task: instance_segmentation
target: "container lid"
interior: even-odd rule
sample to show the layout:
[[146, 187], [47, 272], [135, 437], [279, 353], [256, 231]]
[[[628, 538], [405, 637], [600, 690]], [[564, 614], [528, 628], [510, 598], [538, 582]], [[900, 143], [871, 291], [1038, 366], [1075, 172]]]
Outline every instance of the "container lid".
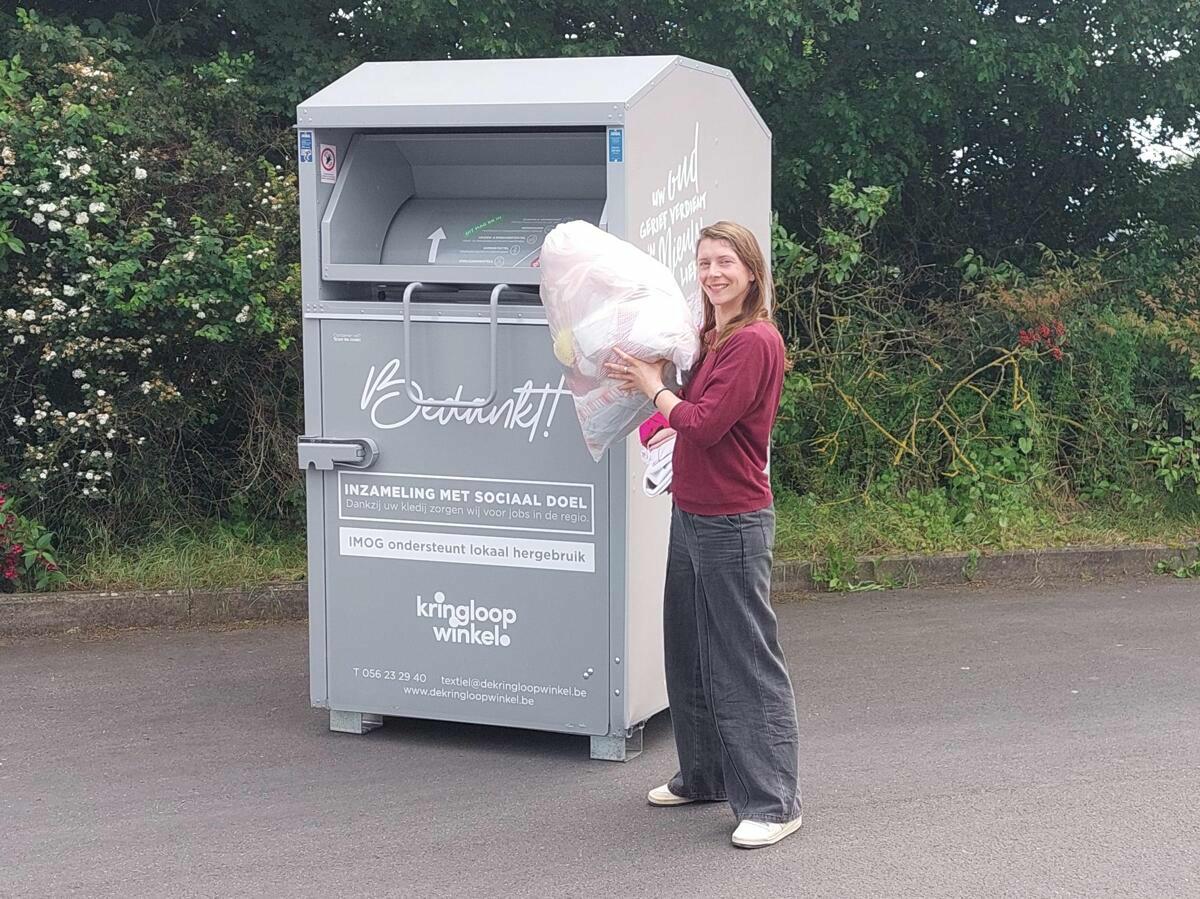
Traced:
[[376, 62], [362, 64], [300, 104], [296, 113], [300, 128], [448, 127], [599, 126], [622, 121], [624, 108], [649, 89], [671, 66], [684, 65], [729, 78], [736, 85], [731, 72], [678, 56], [656, 56]]

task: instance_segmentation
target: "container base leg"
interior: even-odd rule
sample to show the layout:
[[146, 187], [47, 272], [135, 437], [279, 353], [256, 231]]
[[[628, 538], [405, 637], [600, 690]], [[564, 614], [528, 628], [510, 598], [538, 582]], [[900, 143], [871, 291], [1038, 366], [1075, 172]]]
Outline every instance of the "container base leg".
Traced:
[[643, 744], [643, 724], [638, 724], [631, 728], [625, 733], [621, 733], [591, 737], [590, 754], [592, 759], [624, 762], [633, 759], [642, 752]]
[[382, 726], [382, 715], [366, 713], [335, 710], [330, 710], [329, 730], [336, 732], [356, 734], [364, 734]]

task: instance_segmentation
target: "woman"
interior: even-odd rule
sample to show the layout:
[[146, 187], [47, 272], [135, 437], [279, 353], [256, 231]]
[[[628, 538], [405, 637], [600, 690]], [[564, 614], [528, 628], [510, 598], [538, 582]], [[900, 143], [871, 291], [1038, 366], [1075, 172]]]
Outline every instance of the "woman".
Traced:
[[659, 807], [728, 799], [739, 822], [731, 841], [743, 849], [772, 845], [801, 827], [801, 803], [798, 779], [798, 730], [793, 693], [769, 600], [775, 517], [767, 467], [769, 438], [779, 403], [786, 360], [783, 341], [771, 318], [772, 284], [769, 270], [754, 235], [742, 225], [724, 221], [702, 229], [697, 246], [697, 265], [704, 306], [703, 357], [687, 384], [687, 400], [663, 384], [665, 362], [646, 363], [617, 350], [622, 362], [607, 364], [608, 372], [628, 390], [639, 390], [652, 399], [666, 433], [675, 432], [672, 485], [673, 508], [664, 602], [665, 660], [668, 692], [680, 768], [671, 781], [649, 792], [648, 802]]

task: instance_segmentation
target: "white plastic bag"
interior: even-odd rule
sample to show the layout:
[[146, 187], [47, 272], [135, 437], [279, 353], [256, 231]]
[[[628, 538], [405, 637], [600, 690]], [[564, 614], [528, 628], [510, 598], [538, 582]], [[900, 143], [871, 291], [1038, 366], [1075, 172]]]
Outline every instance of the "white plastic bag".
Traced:
[[556, 358], [564, 365], [588, 450], [597, 462], [605, 450], [635, 429], [652, 411], [649, 400], [641, 394], [621, 391], [620, 384], [606, 375], [602, 363], [620, 361], [613, 347], [646, 361], [667, 358], [675, 370], [667, 374], [677, 379], [695, 364], [700, 352], [697, 318], [666, 266], [626, 242], [583, 221], [573, 221], [554, 227], [543, 243], [539, 263], [542, 274], [540, 292], [547, 318]]
[[641, 447], [641, 454], [645, 467], [643, 478], [643, 492], [648, 496], [656, 496], [670, 489], [673, 473], [673, 452], [676, 437], [672, 435], [652, 447]]

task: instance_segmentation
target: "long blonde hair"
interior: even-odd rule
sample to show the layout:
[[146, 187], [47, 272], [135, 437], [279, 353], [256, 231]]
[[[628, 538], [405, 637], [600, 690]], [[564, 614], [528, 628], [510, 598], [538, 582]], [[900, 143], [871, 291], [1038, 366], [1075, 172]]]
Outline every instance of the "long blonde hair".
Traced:
[[700, 291], [703, 308], [703, 321], [701, 336], [705, 350], [718, 350], [739, 330], [755, 322], [764, 321], [774, 324], [771, 310], [774, 300], [774, 290], [771, 272], [756, 238], [748, 228], [736, 223], [722, 220], [701, 230], [696, 245], [697, 255], [702, 241], [707, 239], [722, 241], [729, 245], [739, 259], [753, 275], [740, 312], [718, 332], [716, 324], [715, 309], [701, 286]]

